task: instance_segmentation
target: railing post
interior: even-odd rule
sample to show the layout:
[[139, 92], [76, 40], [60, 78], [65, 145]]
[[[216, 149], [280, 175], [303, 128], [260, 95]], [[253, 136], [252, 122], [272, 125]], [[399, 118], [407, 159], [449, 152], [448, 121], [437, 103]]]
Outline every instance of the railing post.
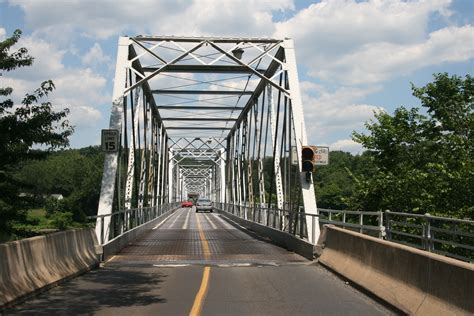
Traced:
[[278, 216], [277, 214], [278, 210], [279, 209], [275, 208], [273, 214], [273, 223], [272, 227], [275, 228], [276, 228], [277, 220], [277, 216]]
[[425, 234], [424, 238], [425, 242], [425, 249], [430, 252], [431, 252], [434, 250], [434, 246], [432, 238], [433, 238], [431, 230], [431, 226], [430, 215], [431, 214], [427, 213], [425, 215], [424, 213], [425, 226]]
[[100, 230], [100, 244], [103, 245], [104, 243], [104, 217], [101, 217], [100, 226], [101, 227]]
[[300, 218], [299, 219], [300, 230], [299, 234], [301, 239], [303, 239], [304, 233], [304, 214], [306, 213], [300, 212], [299, 215]]
[[378, 213], [378, 223], [379, 229], [378, 238], [383, 238], [384, 234], [383, 217], [383, 213], [384, 212], [380, 211]]
[[363, 213], [359, 213], [359, 224], [360, 226], [359, 231], [362, 235], [363, 231]]
[[392, 230], [390, 219], [390, 210], [386, 210], [385, 213], [386, 223], [385, 221], [386, 235], [386, 240], [392, 240], [392, 233], [391, 228]]

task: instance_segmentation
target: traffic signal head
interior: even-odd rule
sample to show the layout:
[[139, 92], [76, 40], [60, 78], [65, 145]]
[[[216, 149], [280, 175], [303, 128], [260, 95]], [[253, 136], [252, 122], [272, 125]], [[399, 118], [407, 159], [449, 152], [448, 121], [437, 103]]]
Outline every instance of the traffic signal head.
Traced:
[[305, 172], [313, 172], [314, 170], [315, 162], [316, 150], [316, 146], [303, 146], [301, 155], [302, 159], [302, 171]]

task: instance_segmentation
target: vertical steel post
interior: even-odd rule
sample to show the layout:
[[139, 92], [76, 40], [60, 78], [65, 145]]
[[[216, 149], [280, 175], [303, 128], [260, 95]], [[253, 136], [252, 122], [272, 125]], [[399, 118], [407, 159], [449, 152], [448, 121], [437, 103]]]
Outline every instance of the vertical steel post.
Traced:
[[[293, 112], [293, 117], [295, 134], [298, 159], [298, 169], [300, 173], [300, 185], [301, 187], [305, 213], [316, 215], [318, 214], [314, 189], [313, 181], [307, 182], [305, 173], [302, 170], [301, 154], [302, 146], [308, 144], [304, 118], [302, 102], [300, 92], [299, 82], [293, 41], [290, 39], [285, 39], [283, 45], [285, 52], [285, 62], [287, 69], [292, 112]], [[308, 234], [308, 240], [318, 240], [320, 233], [319, 220], [317, 217], [315, 221], [314, 237], [312, 236], [313, 232], [313, 223], [310, 216], [310, 219], [306, 218]]]
[[280, 161], [280, 157], [279, 142], [276, 140], [277, 126], [276, 116], [274, 106], [272, 89], [271, 85], [267, 85], [268, 104], [270, 111], [270, 122], [272, 145], [272, 149], [275, 154], [274, 161], [274, 174], [276, 187], [277, 205], [278, 210], [283, 208], [283, 193], [281, 176]]
[[[127, 83], [127, 78], [129, 37], [121, 37], [119, 38], [113, 95], [113, 100], [109, 128], [122, 131], [123, 109], [124, 95], [123, 93]], [[118, 152], [105, 153], [104, 170], [102, 181], [98, 210], [98, 215], [110, 214], [112, 211], [114, 196], [117, 168], [118, 170]], [[108, 242], [109, 238], [111, 217], [104, 218], [102, 224], [98, 218], [95, 229], [97, 237], [104, 242]], [[104, 230], [100, 230], [103, 223]], [[100, 239], [103, 233], [103, 239]]]

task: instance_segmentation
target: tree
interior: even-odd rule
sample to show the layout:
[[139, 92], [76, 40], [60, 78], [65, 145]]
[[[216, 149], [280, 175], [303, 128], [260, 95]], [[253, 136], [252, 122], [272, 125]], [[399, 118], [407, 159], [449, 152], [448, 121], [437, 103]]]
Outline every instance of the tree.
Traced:
[[474, 139], [473, 135], [474, 119], [474, 79], [469, 74], [464, 78], [443, 73], [434, 75], [434, 81], [421, 88], [412, 85], [413, 95], [420, 99], [422, 108], [426, 114], [418, 108], [408, 109], [404, 107], [397, 108], [393, 115], [383, 112], [375, 114], [375, 120], [365, 124], [370, 134], [353, 133], [353, 139], [364, 146], [375, 166], [376, 170], [374, 176], [358, 178], [355, 192], [350, 202], [351, 207], [356, 209], [404, 211], [445, 215], [472, 218], [474, 214], [474, 180], [473, 157]]
[[318, 207], [341, 210], [349, 208], [347, 202], [353, 193], [354, 187], [354, 177], [361, 175], [371, 174], [372, 167], [368, 158], [365, 154], [353, 156], [351, 153], [339, 151], [331, 151], [329, 154], [329, 165], [325, 166], [317, 166], [313, 177], [315, 186], [315, 191]]
[[[38, 159], [44, 157], [44, 151], [38, 151], [31, 149], [35, 146], [42, 145], [51, 150], [69, 145], [68, 137], [72, 134], [73, 129], [65, 118], [69, 111], [65, 109], [61, 111], [53, 111], [51, 102], [40, 101], [56, 88], [50, 79], [41, 83], [39, 88], [31, 94], [26, 94], [20, 105], [16, 103], [9, 97], [14, 90], [10, 87], [0, 87], [0, 96], [6, 98], [0, 102], [0, 241], [10, 234], [12, 221], [20, 219], [24, 216], [26, 198], [20, 198], [21, 189], [23, 184], [12, 177], [13, 172], [18, 166], [19, 162], [29, 159]], [[21, 30], [16, 30], [13, 35], [0, 43], [0, 70], [5, 77], [5, 72], [9, 72], [18, 68], [32, 65], [33, 59], [26, 48], [20, 48], [13, 53], [9, 52], [21, 37]]]

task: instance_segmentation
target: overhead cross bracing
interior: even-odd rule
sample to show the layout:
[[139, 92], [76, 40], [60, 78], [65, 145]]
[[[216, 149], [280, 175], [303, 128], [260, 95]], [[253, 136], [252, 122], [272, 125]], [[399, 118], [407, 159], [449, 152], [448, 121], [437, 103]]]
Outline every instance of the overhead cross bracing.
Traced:
[[[299, 155], [302, 146], [307, 144], [293, 42], [289, 39], [247, 38], [137, 36], [120, 38], [118, 51], [110, 128], [120, 130], [121, 144], [119, 152], [107, 153], [98, 214], [107, 214], [121, 209], [152, 207], [187, 199], [189, 193], [205, 195], [214, 201], [239, 206], [276, 208], [298, 213], [302, 205], [306, 213], [317, 214], [313, 184], [301, 170]], [[319, 228], [307, 223], [307, 236], [319, 235]], [[107, 234], [110, 238], [120, 224], [105, 222], [106, 227], [114, 227]], [[284, 220], [288, 232], [292, 229], [291, 217]], [[202, 167], [187, 167], [201, 163]]]

